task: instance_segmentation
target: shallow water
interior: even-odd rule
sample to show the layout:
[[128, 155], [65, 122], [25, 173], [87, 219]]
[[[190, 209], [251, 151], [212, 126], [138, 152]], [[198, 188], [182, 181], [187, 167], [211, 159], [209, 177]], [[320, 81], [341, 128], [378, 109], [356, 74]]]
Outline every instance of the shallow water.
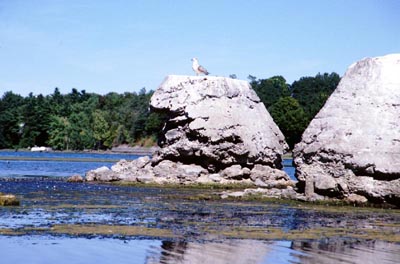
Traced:
[[21, 201], [21, 206], [0, 208], [0, 246], [2, 261], [9, 263], [204, 263], [400, 263], [400, 245], [383, 241], [400, 241], [400, 213], [395, 210], [362, 210], [310, 207], [305, 205], [268, 201], [236, 201], [199, 199], [214, 194], [217, 190], [159, 188], [124, 186], [90, 183], [77, 184], [66, 182], [63, 172], [79, 173], [85, 166], [99, 167], [98, 163], [84, 162], [61, 162], [53, 168], [45, 161], [39, 166], [37, 161], [25, 161], [27, 170], [47, 177], [29, 176], [20, 167], [15, 176], [4, 172], [0, 180], [0, 192], [17, 194]]
[[46, 158], [50, 160], [56, 158], [79, 158], [83, 160], [88, 159], [107, 159], [111, 160], [128, 159], [134, 159], [138, 157], [137, 155], [129, 154], [100, 153], [96, 153], [72, 152], [40, 152], [18, 151], [0, 151], [0, 156], [5, 158], [9, 157], [18, 158], [32, 158], [30, 159], [39, 158]]
[[20, 151], [16, 152], [10, 151], [0, 151], [0, 177], [36, 177], [40, 176], [51, 177], [68, 177], [74, 174], [84, 175], [87, 171], [104, 166], [110, 167], [114, 164], [116, 160], [124, 159], [129, 160], [137, 159], [140, 156], [128, 154], [110, 154], [88, 153], [74, 153], [52, 152], [26, 152]]
[[163, 241], [154, 239], [137, 240], [125, 240], [106, 238], [94, 238], [90, 239], [84, 238], [37, 236], [22, 236], [18, 237], [0, 237], [0, 244], [2, 259], [8, 263], [52, 264], [57, 263], [83, 263], [88, 264], [111, 263], [127, 264], [137, 263], [154, 264], [158, 263], [169, 264], [185, 263], [190, 264], [202, 264], [209, 263], [220, 264], [224, 263], [229, 264], [241, 263], [254, 264], [262, 264], [273, 263], [277, 264], [286, 263], [359, 263], [367, 264], [384, 263], [397, 263], [400, 258], [398, 246], [382, 242], [377, 242], [366, 244], [356, 243], [333, 249], [319, 244], [314, 247], [289, 241], [229, 240], [218, 242], [183, 242]]
[[[68, 177], [74, 174], [79, 174], [84, 175], [87, 171], [104, 166], [111, 167], [118, 160], [122, 159], [131, 160], [136, 159], [141, 156], [131, 154], [87, 153], [76, 153], [50, 152], [0, 151], [0, 177], [34, 177], [38, 176], [55, 177]], [[294, 176], [295, 169], [292, 165], [292, 159], [284, 159], [282, 164], [285, 172], [287, 172], [292, 180], [296, 180]]]

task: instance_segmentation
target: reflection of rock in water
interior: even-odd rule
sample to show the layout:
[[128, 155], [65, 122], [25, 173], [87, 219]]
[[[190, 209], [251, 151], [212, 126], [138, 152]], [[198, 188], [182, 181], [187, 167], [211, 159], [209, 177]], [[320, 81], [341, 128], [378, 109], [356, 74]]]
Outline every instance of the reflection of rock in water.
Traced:
[[249, 240], [226, 240], [219, 242], [175, 242], [163, 241], [160, 248], [155, 248], [147, 258], [146, 264], [206, 264], [210, 263], [217, 264], [225, 264], [246, 263], [251, 264], [284, 263], [319, 264], [354, 263], [360, 263], [364, 264], [375, 263], [385, 264], [400, 263], [400, 245], [381, 241], [369, 240], [371, 241], [353, 239], [335, 238], [315, 241], [271, 241]]
[[218, 242], [199, 243], [189, 242], [168, 242], [164, 241], [161, 246], [162, 250], [159, 257], [152, 257], [147, 260], [147, 264], [163, 263], [164, 264], [203, 264], [212, 263], [217, 264], [228, 263], [232, 264], [239, 263], [257, 264], [262, 262], [266, 254], [269, 250], [269, 244], [265, 242], [253, 240], [229, 240], [220, 243]]
[[328, 239], [324, 241], [298, 241], [292, 242], [292, 249], [299, 253], [295, 253], [298, 263], [311, 264], [358, 263], [366, 264], [381, 263], [379, 264], [388, 263], [400, 263], [400, 245], [386, 242], [373, 240], [374, 241], [365, 241], [361, 242], [356, 240], [332, 239]]

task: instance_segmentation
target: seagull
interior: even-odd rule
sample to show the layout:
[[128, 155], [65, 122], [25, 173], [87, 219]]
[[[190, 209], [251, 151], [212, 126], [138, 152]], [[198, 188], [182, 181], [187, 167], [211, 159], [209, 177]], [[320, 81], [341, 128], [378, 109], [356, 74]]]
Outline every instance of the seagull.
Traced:
[[191, 59], [192, 61], [192, 68], [193, 70], [196, 74], [197, 75], [201, 74], [208, 75], [209, 73], [203, 66], [199, 65], [197, 58], [193, 58]]

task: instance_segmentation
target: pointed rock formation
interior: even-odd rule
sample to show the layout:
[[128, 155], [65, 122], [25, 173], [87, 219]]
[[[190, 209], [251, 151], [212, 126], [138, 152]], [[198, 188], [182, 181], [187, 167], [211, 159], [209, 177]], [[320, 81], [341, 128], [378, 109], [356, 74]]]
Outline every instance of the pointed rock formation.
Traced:
[[287, 174], [282, 171], [281, 157], [287, 146], [283, 135], [256, 94], [247, 82], [223, 77], [177, 76], [168, 76], [152, 96], [150, 105], [152, 110], [164, 113], [168, 116], [160, 143], [160, 149], [154, 153], [152, 158], [142, 158], [132, 162], [122, 161], [109, 171], [102, 172], [104, 177], [89, 174], [91, 179], [114, 179], [117, 174], [118, 179], [145, 182], [170, 183], [178, 183], [215, 182], [219, 183], [238, 182], [255, 183], [272, 187], [276, 186], [293, 185]]
[[336, 89], [321, 110], [312, 121], [302, 136], [302, 141], [294, 147], [294, 162], [296, 166], [296, 175], [307, 196], [312, 197], [314, 193], [326, 196], [344, 198], [357, 196], [361, 198], [366, 198], [371, 202], [386, 202], [400, 206], [400, 53], [381, 57], [364, 59], [350, 66]]
[[252, 90], [247, 82], [223, 77], [206, 77], [168, 76], [158, 90], [152, 96], [150, 104], [153, 110], [166, 113], [170, 118], [167, 122], [164, 131], [165, 136], [161, 143], [161, 148], [153, 159], [153, 163], [166, 159], [175, 161], [192, 162], [206, 168], [210, 171], [217, 171], [233, 165], [239, 164], [243, 167], [253, 167], [255, 163], [265, 165], [275, 168], [281, 168], [281, 155], [287, 147], [281, 132], [254, 91]]

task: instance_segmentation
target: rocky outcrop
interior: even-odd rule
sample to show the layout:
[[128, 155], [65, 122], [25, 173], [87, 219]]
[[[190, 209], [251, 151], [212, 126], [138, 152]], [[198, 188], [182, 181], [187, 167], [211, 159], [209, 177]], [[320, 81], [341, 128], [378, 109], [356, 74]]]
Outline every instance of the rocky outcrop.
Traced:
[[153, 158], [153, 163], [163, 160], [191, 161], [211, 171], [218, 171], [227, 167], [238, 164], [244, 167], [251, 167], [255, 164], [261, 164], [276, 168], [281, 168], [281, 155], [287, 146], [283, 136], [256, 94], [250, 87], [247, 82], [223, 77], [202, 77], [168, 76], [164, 82], [151, 98], [151, 106], [153, 110], [167, 113], [170, 118], [167, 123], [164, 130], [164, 137], [161, 143], [161, 148]]
[[364, 59], [350, 66], [337, 88], [303, 134], [301, 143], [297, 144], [294, 151], [294, 162], [296, 166], [296, 173], [300, 186], [304, 189], [306, 196], [311, 197], [316, 193], [324, 196], [344, 198], [360, 201], [367, 199], [371, 202], [386, 202], [400, 206], [400, 53], [381, 57]]
[[228, 78], [220, 77], [168, 76], [152, 96], [150, 106], [152, 110], [164, 113], [168, 118], [163, 130], [163, 136], [159, 143], [160, 147], [151, 158], [143, 157], [130, 162], [123, 160], [116, 164], [111, 169], [103, 168], [87, 173], [86, 180], [92, 180], [111, 181], [116, 180], [163, 183], [228, 183], [239, 182], [253, 184], [264, 187], [275, 187], [282, 188], [293, 184], [286, 173], [282, 171], [281, 156], [287, 147], [282, 134], [267, 111], [263, 104], [247, 82]]

